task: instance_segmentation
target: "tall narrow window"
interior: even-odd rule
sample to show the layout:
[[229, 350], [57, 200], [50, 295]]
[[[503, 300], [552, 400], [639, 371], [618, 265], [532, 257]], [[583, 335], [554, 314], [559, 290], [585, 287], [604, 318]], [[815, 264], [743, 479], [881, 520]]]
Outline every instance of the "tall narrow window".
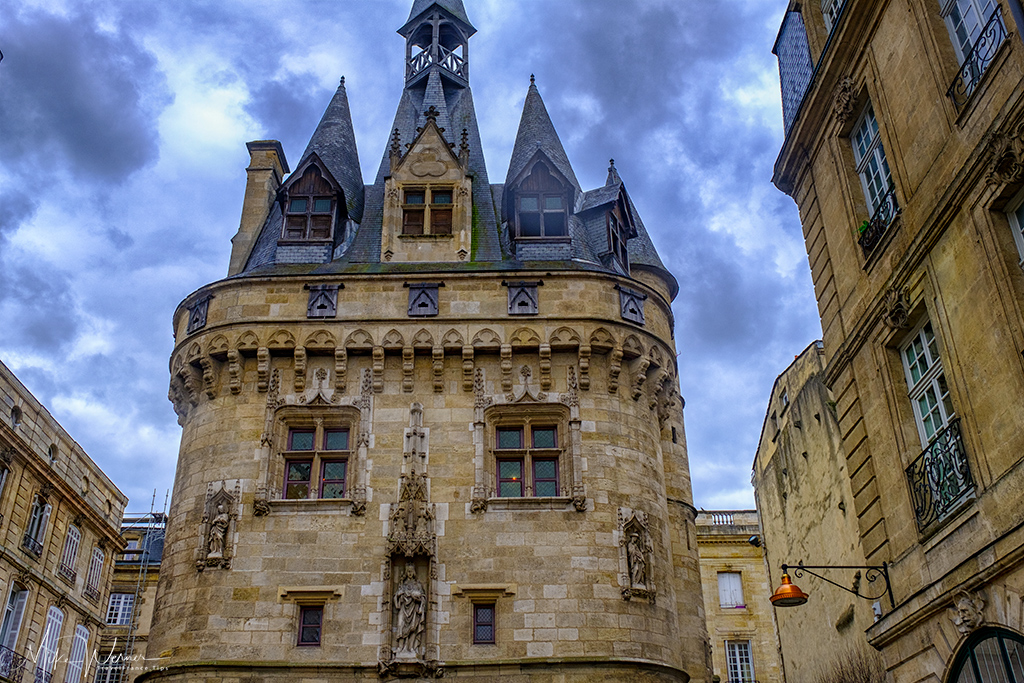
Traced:
[[104, 551], [99, 548], [93, 548], [83, 594], [88, 598], [94, 600], [98, 599], [100, 592], [100, 585], [105, 557]]
[[728, 679], [730, 683], [755, 683], [750, 643], [749, 641], [725, 641], [728, 673]]
[[944, 0], [942, 12], [961, 66], [947, 93], [959, 109], [966, 103], [995, 57], [996, 53], [1008, 36], [1007, 30], [1001, 14], [1001, 9], [996, 0]]
[[1022, 264], [1024, 264], [1024, 197], [1019, 197], [1015, 208], [1007, 213], [1014, 240], [1018, 250]]
[[77, 559], [81, 538], [81, 532], [77, 526], [71, 525], [68, 528], [58, 570], [59, 575], [72, 582], [76, 579], [76, 571], [75, 567]]
[[717, 576], [720, 601], [721, 608], [744, 608], [745, 604], [742, 587], [741, 573], [737, 572], [718, 572]]
[[37, 495], [33, 503], [28, 524], [23, 540], [22, 547], [30, 553], [37, 557], [42, 554], [46, 528], [52, 508], [42, 496]]
[[15, 651], [27, 600], [30, 592], [20, 584], [12, 584], [6, 606], [2, 624], [0, 628], [0, 646], [10, 651]]
[[84, 672], [86, 655], [88, 646], [89, 634], [89, 630], [83, 625], [79, 624], [76, 628], [65, 674], [64, 683], [80, 683]]
[[857, 169], [867, 201], [869, 213], [874, 214], [881, 205], [892, 183], [891, 175], [880, 138], [878, 123], [870, 103], [855, 128], [852, 138], [854, 153]]
[[495, 643], [495, 604], [474, 604], [474, 621], [473, 644], [491, 644]]
[[950, 401], [948, 385], [945, 378], [937, 343], [930, 320], [915, 333], [902, 349], [901, 353], [910, 396], [921, 440], [922, 446], [927, 446], [955, 415]]
[[323, 606], [301, 606], [300, 610], [299, 632], [297, 645], [301, 646], [318, 646], [321, 644], [323, 611]]
[[997, 3], [993, 0], [945, 0], [942, 12], [948, 28], [961, 65], [967, 57], [978, 40], [987, 21], [993, 16]]
[[36, 662], [36, 681], [49, 681], [56, 661], [64, 617], [64, 613], [57, 607], [51, 606], [48, 611], [42, 638], [38, 650]]
[[835, 27], [839, 19], [845, 4], [845, 0], [822, 0], [821, 4], [824, 21], [827, 32], [831, 33]]

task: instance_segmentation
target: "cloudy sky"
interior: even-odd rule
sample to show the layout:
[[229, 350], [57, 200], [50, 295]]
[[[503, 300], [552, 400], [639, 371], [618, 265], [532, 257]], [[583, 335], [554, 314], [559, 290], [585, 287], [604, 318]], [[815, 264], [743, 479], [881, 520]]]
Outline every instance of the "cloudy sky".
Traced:
[[[131, 499], [130, 511], [147, 511], [155, 488], [160, 510], [173, 478], [180, 431], [167, 396], [172, 311], [188, 293], [225, 275], [245, 186], [246, 140], [280, 139], [289, 159], [296, 163], [341, 77], [345, 75], [365, 179], [373, 181], [402, 87], [404, 42], [394, 31], [406, 21], [413, 0], [205, 1], [6, 0], [0, 24], [0, 266], [0, 356]], [[795, 205], [770, 184], [772, 165], [783, 140], [778, 80], [771, 49], [786, 2], [776, 0], [464, 0], [478, 33], [471, 41], [472, 85], [491, 178], [504, 178], [531, 72], [538, 85], [584, 190], [603, 185], [611, 156], [681, 292], [673, 305], [695, 504], [706, 509], [753, 507], [749, 471], [773, 380], [820, 331]]]

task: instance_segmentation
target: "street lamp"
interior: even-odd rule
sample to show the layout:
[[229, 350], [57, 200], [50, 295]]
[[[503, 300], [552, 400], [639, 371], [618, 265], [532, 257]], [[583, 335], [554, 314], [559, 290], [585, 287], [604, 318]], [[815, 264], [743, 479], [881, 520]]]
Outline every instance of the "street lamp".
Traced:
[[[805, 565], [801, 562], [792, 568], [795, 578], [801, 578], [805, 572], [812, 575], [861, 598], [874, 601], [888, 595], [891, 607], [895, 610], [895, 605], [888, 570], [888, 564], [884, 562], [879, 566], [849, 566]], [[856, 589], [851, 589], [824, 576], [811, 570], [864, 570], [867, 581], [872, 584], [880, 577], [884, 580], [885, 588], [883, 592], [876, 596], [863, 595]], [[807, 602], [808, 594], [803, 592], [799, 587], [792, 583], [789, 574], [790, 565], [782, 563], [781, 568], [783, 572], [780, 585], [769, 599], [775, 607], [787, 607], [803, 605]]]

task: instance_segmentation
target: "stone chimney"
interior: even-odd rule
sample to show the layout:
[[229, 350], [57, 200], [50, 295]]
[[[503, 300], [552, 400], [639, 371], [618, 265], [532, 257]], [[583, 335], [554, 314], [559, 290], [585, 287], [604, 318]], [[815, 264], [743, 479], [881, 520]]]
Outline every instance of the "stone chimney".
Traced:
[[246, 143], [250, 156], [250, 164], [247, 168], [247, 182], [242, 210], [239, 230], [232, 239], [232, 248], [228, 276], [236, 275], [244, 269], [259, 233], [269, 213], [284, 175], [290, 172], [281, 143], [275, 140], [260, 140]]

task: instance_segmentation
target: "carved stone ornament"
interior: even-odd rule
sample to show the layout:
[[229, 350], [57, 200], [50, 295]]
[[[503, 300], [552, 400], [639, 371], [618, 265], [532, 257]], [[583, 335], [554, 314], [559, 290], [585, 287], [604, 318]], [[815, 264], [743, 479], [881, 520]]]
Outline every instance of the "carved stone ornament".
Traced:
[[414, 469], [408, 476], [403, 475], [401, 479], [399, 502], [393, 507], [390, 517], [389, 533], [387, 538], [388, 554], [400, 553], [406, 557], [412, 557], [419, 554], [433, 555], [436, 538], [434, 531], [434, 517], [433, 506], [427, 502], [427, 479], [425, 474], [417, 474]]
[[958, 593], [953, 603], [953, 607], [949, 609], [949, 617], [960, 634], [966, 636], [984, 624], [983, 610], [985, 605], [984, 599], [978, 594], [964, 590]]
[[883, 303], [884, 309], [882, 318], [886, 325], [892, 329], [906, 329], [909, 325], [909, 290], [905, 288], [901, 289], [893, 287], [889, 289], [884, 296]]
[[340, 284], [329, 284], [327, 285], [307, 285], [309, 292], [307, 308], [307, 318], [311, 319], [318, 318], [333, 318], [336, 316], [337, 306], [338, 290], [344, 287]]
[[188, 309], [189, 313], [186, 333], [190, 334], [206, 326], [209, 301], [214, 297], [211, 295], [206, 295], [193, 303]]
[[44, 499], [48, 499], [53, 493], [55, 489], [54, 484], [50, 482], [45, 482], [41, 487], [39, 491], [39, 496]]
[[575, 367], [569, 366], [567, 369], [567, 391], [560, 397], [560, 401], [571, 408], [578, 408], [580, 404], [579, 399], [579, 386]]
[[618, 529], [620, 553], [620, 583], [623, 599], [628, 601], [635, 597], [645, 598], [653, 604], [656, 594], [652, 573], [653, 561], [653, 543], [650, 531], [648, 515], [644, 512], [627, 508], [618, 508]]
[[241, 482], [236, 480], [232, 482], [222, 481], [215, 485], [212, 481], [208, 486], [203, 518], [200, 527], [200, 546], [197, 554], [196, 567], [199, 572], [207, 568], [216, 568], [229, 569], [233, 552], [233, 539], [237, 517]]
[[997, 185], [1018, 183], [1024, 180], [1024, 122], [1008, 133], [996, 133], [990, 138], [989, 145], [990, 162], [986, 179], [989, 184]]
[[9, 465], [13, 462], [15, 451], [13, 447], [5, 447], [0, 450], [0, 459], [4, 464]]
[[837, 87], [833, 101], [833, 113], [837, 123], [841, 126], [846, 124], [852, 117], [855, 111], [856, 104], [855, 85], [853, 79], [848, 76], [841, 80]]

